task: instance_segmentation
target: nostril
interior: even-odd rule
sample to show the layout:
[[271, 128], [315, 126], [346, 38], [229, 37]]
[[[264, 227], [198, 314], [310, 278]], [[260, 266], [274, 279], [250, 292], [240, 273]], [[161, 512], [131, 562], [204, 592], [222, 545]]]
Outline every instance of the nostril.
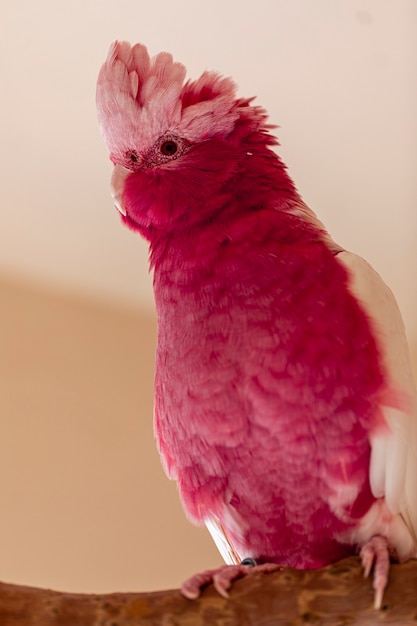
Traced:
[[132, 164], [134, 166], [139, 163], [141, 159], [140, 158], [139, 154], [135, 151], [133, 150], [126, 152], [126, 155], [128, 162]]

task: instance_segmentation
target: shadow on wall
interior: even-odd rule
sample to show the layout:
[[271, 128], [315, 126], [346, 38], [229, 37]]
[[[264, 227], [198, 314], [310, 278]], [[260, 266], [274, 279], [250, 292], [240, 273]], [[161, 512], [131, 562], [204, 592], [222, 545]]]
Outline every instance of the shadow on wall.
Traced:
[[91, 592], [149, 590], [176, 587], [193, 572], [220, 564], [220, 557], [206, 530], [194, 528], [186, 519], [180, 505], [175, 484], [166, 478], [154, 443], [152, 421], [154, 360], [156, 325], [154, 315], [82, 300], [0, 280], [0, 387], [0, 490], [2, 505], [0, 526], [1, 580], [62, 590]]

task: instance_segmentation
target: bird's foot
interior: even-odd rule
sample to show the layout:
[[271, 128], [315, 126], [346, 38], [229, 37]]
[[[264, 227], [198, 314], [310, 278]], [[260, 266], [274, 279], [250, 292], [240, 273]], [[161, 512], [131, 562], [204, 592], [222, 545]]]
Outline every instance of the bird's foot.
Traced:
[[363, 545], [360, 552], [361, 559], [364, 570], [364, 576], [368, 577], [373, 567], [374, 605], [374, 609], [380, 609], [382, 605], [383, 595], [388, 582], [388, 577], [390, 565], [390, 557], [387, 539], [381, 536], [375, 536]]
[[268, 573], [280, 569], [279, 564], [267, 563], [257, 565], [255, 561], [251, 559], [246, 559], [239, 565], [225, 565], [218, 568], [204, 571], [191, 577], [184, 582], [181, 587], [181, 592], [187, 599], [195, 599], [199, 597], [202, 588], [212, 583], [219, 594], [225, 598], [229, 597], [229, 590], [235, 580], [249, 575], [256, 572]]

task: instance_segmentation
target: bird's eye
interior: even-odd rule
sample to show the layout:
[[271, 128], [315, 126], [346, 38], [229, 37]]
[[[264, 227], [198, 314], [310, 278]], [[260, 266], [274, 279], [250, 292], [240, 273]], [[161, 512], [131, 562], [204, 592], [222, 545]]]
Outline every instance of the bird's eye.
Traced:
[[163, 142], [160, 146], [160, 150], [163, 155], [168, 157], [173, 156], [177, 153], [178, 149], [178, 145], [174, 140], [170, 139]]
[[149, 167], [162, 166], [178, 159], [186, 153], [191, 144], [185, 139], [172, 134], [165, 134], [158, 139], [146, 154], [145, 159], [146, 166]]

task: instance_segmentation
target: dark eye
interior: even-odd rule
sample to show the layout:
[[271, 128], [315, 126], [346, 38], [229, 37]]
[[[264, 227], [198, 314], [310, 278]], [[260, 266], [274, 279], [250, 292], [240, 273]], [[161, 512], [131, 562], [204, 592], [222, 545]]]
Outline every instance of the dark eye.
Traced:
[[178, 150], [178, 144], [173, 140], [166, 140], [161, 144], [160, 149], [161, 153], [165, 156], [172, 156], [176, 154]]
[[149, 150], [145, 157], [145, 162], [147, 167], [151, 167], [167, 165], [181, 157], [186, 153], [191, 144], [185, 139], [172, 134], [165, 134], [159, 138]]

